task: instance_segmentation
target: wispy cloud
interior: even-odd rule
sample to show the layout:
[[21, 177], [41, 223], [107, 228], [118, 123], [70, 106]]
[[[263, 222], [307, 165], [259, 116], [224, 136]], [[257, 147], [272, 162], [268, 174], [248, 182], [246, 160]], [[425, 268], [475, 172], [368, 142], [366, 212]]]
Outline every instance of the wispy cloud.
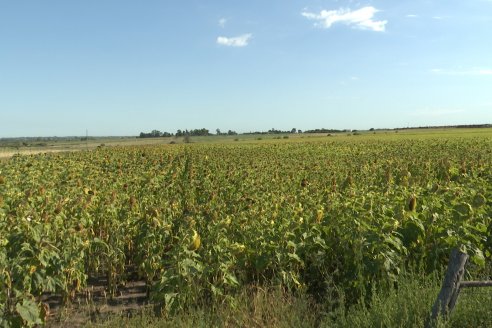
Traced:
[[307, 19], [316, 21], [316, 25], [325, 28], [329, 28], [336, 23], [342, 23], [355, 28], [366, 30], [370, 30], [378, 32], [384, 32], [387, 21], [385, 20], [375, 20], [373, 19], [375, 15], [379, 10], [371, 6], [367, 6], [357, 10], [343, 9], [343, 8], [336, 10], [323, 10], [319, 13], [313, 13], [304, 11], [300, 14]]
[[482, 69], [477, 71], [478, 75], [492, 75], [492, 69]]
[[475, 68], [473, 69], [456, 70], [454, 69], [446, 69], [434, 68], [436, 69], [431, 69], [431, 73], [438, 75], [462, 76], [492, 76], [492, 69]]
[[408, 18], [418, 18], [419, 16], [415, 14], [409, 14], [405, 16]]
[[222, 18], [220, 19], [219, 19], [218, 23], [219, 27], [224, 28], [225, 28], [226, 24], [228, 20], [226, 18]]
[[219, 45], [234, 47], [244, 47], [248, 45], [250, 40], [253, 37], [252, 34], [247, 33], [249, 34], [245, 34], [235, 37], [229, 37], [219, 36], [216, 41]]

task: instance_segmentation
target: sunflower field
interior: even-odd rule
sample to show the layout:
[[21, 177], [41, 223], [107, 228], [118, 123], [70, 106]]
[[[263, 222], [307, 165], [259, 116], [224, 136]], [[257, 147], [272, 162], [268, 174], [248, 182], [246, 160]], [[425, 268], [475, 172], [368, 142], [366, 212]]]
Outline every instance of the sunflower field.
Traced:
[[108, 294], [113, 294], [121, 284], [136, 278], [146, 282], [150, 299], [168, 312], [211, 299], [231, 300], [239, 288], [249, 285], [276, 285], [294, 293], [301, 290], [319, 299], [343, 289], [348, 298], [356, 300], [373, 284], [393, 283], [401, 270], [411, 267], [427, 272], [444, 269], [451, 249], [458, 246], [471, 256], [472, 268], [477, 272], [487, 272], [492, 254], [492, 137], [442, 138], [385, 138], [339, 139], [219, 144], [162, 145], [130, 147], [104, 147], [93, 151], [17, 156], [0, 163], [0, 326], [44, 324], [45, 315], [40, 296], [46, 293], [60, 294], [67, 303], [86, 287], [90, 277], [106, 276]]

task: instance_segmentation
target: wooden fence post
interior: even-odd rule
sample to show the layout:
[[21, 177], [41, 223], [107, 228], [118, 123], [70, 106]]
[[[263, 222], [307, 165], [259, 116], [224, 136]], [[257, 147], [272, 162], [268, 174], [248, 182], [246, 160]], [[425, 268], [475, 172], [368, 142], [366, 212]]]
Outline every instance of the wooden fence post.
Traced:
[[446, 317], [454, 307], [460, 290], [460, 284], [465, 271], [465, 266], [469, 256], [457, 249], [453, 249], [451, 253], [446, 274], [439, 294], [433, 306], [430, 320], [427, 322], [426, 327], [432, 327], [435, 323], [438, 317], [441, 316]]

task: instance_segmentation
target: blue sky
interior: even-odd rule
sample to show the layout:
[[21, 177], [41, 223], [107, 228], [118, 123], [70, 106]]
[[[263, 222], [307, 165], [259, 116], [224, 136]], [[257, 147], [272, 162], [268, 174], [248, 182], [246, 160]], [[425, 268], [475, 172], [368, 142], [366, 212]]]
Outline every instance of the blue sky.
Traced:
[[482, 0], [417, 1], [239, 0], [222, 1], [152, 0], [143, 1], [113, 0], [56, 1], [52, 0], [0, 0], [0, 137], [84, 135], [87, 128], [90, 135], [135, 135], [142, 131], [158, 130], [174, 132], [178, 129], [209, 128], [244, 132], [274, 128], [283, 130], [320, 128], [355, 129], [458, 124], [492, 123], [492, 1]]

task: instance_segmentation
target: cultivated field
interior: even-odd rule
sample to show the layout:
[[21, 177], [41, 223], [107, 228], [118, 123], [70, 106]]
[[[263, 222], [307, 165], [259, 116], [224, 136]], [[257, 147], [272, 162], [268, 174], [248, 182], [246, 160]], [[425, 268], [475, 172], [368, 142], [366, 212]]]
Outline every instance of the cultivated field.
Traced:
[[106, 142], [104, 147], [73, 152], [15, 155], [0, 163], [0, 325], [42, 324], [49, 316], [46, 300], [57, 295], [61, 304], [72, 303], [82, 295], [90, 302], [88, 287], [94, 280], [99, 282], [107, 299], [117, 298], [124, 285], [142, 283], [144, 303], [152, 303], [164, 315], [170, 316], [203, 304], [233, 305], [247, 288], [262, 290], [274, 288], [290, 298], [305, 294], [316, 305], [325, 304], [324, 311], [334, 311], [370, 300], [378, 291], [398, 285], [402, 274], [411, 271], [421, 276], [440, 272], [445, 268], [450, 250], [458, 246], [471, 256], [470, 275], [489, 277], [492, 252], [492, 132], [488, 129], [464, 130], [406, 131], [356, 135], [291, 136], [287, 139], [274, 139], [270, 136], [226, 139], [195, 139], [193, 144], [116, 145]]

